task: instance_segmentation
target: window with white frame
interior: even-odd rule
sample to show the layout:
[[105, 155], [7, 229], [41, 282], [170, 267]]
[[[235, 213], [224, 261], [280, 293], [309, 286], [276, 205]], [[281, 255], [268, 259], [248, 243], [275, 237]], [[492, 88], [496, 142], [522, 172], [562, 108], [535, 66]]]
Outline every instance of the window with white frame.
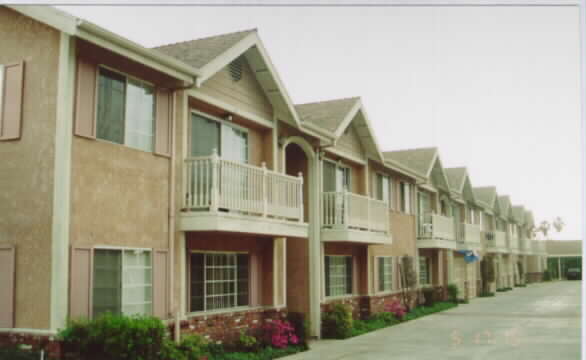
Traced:
[[411, 203], [410, 184], [406, 182], [400, 182], [400, 197], [401, 205], [400, 203], [401, 211], [408, 214], [412, 213], [411, 212]]
[[204, 116], [197, 113], [192, 113], [191, 128], [191, 155], [195, 157], [211, 155], [215, 149], [222, 158], [242, 163], [247, 163], [249, 159], [248, 156], [248, 134], [246, 130], [234, 124]]
[[430, 270], [429, 258], [425, 256], [420, 256], [419, 259], [419, 281], [420, 285], [429, 285], [430, 283], [431, 277]]
[[152, 263], [150, 250], [128, 249], [95, 249], [93, 263], [93, 282], [92, 313], [94, 317], [106, 312], [129, 315], [136, 314], [143, 314], [148, 315], [152, 313]]
[[340, 192], [345, 189], [349, 191], [351, 183], [350, 176], [350, 168], [339, 163], [329, 160], [325, 160], [323, 163], [323, 192]]
[[249, 255], [245, 253], [207, 253], [193, 252], [190, 257], [190, 309], [192, 312], [225, 309], [249, 305]]
[[325, 256], [325, 288], [327, 297], [334, 297], [352, 294], [352, 256]]
[[390, 180], [389, 176], [379, 173], [375, 173], [375, 197], [377, 200], [381, 200], [389, 204], [390, 202], [390, 193], [391, 189], [390, 184]]
[[389, 291], [393, 289], [393, 278], [394, 274], [393, 269], [393, 257], [378, 257], [378, 280], [379, 286], [378, 290], [382, 292], [383, 291]]
[[100, 66], [98, 79], [97, 114], [97, 138], [124, 145], [144, 151], [153, 151], [154, 146], [155, 116], [155, 100], [154, 87], [146, 82], [126, 76]]

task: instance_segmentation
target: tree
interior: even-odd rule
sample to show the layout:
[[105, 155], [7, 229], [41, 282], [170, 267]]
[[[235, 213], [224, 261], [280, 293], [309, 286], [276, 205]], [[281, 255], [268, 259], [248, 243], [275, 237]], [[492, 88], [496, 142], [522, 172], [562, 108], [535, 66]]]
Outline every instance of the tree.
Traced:
[[562, 219], [559, 216], [555, 218], [553, 222], [553, 226], [557, 233], [561, 232], [565, 226], [565, 224]]
[[545, 220], [541, 222], [539, 226], [536, 228], [536, 232], [541, 232], [546, 239], [548, 238], [548, 235], [551, 228], [553, 225], [553, 227], [557, 233], [561, 232], [565, 226], [565, 224], [563, 220], [558, 216], [550, 223], [551, 222]]
[[411, 311], [411, 304], [415, 296], [413, 291], [417, 284], [417, 274], [415, 270], [414, 259], [412, 256], [405, 255], [400, 258], [399, 268], [399, 272], [401, 283], [401, 296], [403, 304], [407, 310], [407, 311]]
[[542, 233], [545, 238], [549, 237], [548, 236], [548, 233], [551, 226], [549, 222], [545, 220], [541, 222], [537, 230], [538, 231]]

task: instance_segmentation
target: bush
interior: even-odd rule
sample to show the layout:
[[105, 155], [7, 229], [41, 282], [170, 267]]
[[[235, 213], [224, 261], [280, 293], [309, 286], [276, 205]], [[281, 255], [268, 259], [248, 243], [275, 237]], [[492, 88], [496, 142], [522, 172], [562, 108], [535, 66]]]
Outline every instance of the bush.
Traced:
[[495, 293], [491, 292], [483, 292], [485, 291], [482, 292], [477, 296], [482, 297], [494, 297], [495, 295]]
[[136, 359], [147, 360], [158, 360], [164, 355], [174, 351], [165, 326], [159, 318], [145, 316], [126, 316], [107, 313], [93, 320], [82, 320], [70, 322], [66, 328], [61, 331], [58, 336], [63, 343], [65, 352], [74, 356], [78, 359], [89, 360], [99, 359], [118, 360]]
[[293, 312], [289, 312], [287, 315], [287, 319], [294, 329], [296, 335], [297, 335], [300, 344], [305, 344], [310, 335], [310, 325], [309, 320], [305, 320], [305, 316], [303, 313]]
[[259, 346], [259, 343], [255, 337], [250, 335], [247, 335], [243, 329], [242, 331], [241, 329], [239, 338], [236, 345], [238, 349], [247, 352], [255, 351]]
[[343, 339], [351, 336], [353, 325], [352, 313], [349, 307], [343, 304], [334, 304], [332, 310], [323, 314], [322, 316], [323, 336], [326, 338], [332, 338]]
[[264, 340], [266, 344], [280, 349], [285, 348], [289, 345], [296, 345], [300, 342], [295, 332], [293, 327], [288, 321], [276, 320], [272, 320], [264, 325], [263, 330], [264, 334]]
[[549, 270], [545, 270], [543, 273], [543, 281], [551, 281], [552, 279], [552, 275], [550, 271]]
[[396, 300], [395, 300], [389, 304], [385, 304], [384, 311], [389, 313], [395, 316], [396, 319], [400, 320], [404, 317], [407, 312], [407, 310], [405, 306], [400, 302]]
[[166, 354], [166, 358], [171, 359], [199, 360], [202, 357], [210, 355], [207, 349], [207, 343], [204, 338], [198, 335], [187, 335], [182, 338], [180, 343], [176, 347], [175, 344], [168, 344], [168, 349], [173, 349]]
[[456, 303], [458, 298], [459, 289], [457, 285], [455, 284], [449, 284], [447, 287], [449, 301]]

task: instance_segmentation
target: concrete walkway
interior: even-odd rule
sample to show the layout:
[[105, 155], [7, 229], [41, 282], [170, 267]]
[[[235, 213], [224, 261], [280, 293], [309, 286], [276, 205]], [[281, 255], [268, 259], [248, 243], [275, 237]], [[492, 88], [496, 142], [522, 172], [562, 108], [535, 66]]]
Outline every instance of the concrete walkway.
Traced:
[[376, 359], [415, 359], [419, 360], [464, 359], [469, 360], [480, 359], [501, 360], [499, 359], [564, 360], [580, 359], [581, 319], [581, 281], [565, 281], [559, 282], [534, 284], [503, 293], [497, 293], [496, 297], [474, 299], [468, 304], [443, 312], [346, 340], [327, 340], [312, 342], [310, 351], [287, 357], [286, 360], [322, 360], [345, 359], [353, 360]]

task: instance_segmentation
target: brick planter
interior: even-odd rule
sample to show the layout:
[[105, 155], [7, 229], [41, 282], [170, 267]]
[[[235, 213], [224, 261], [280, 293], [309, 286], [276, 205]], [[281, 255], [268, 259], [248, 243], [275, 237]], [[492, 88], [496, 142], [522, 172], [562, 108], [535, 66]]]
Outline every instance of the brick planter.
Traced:
[[[232, 343], [238, 340], [242, 329], [246, 332], [255, 334], [259, 333], [264, 323], [276, 319], [283, 319], [287, 317], [287, 309], [251, 309], [246, 310], [215, 314], [204, 315], [206, 314], [194, 316], [186, 320], [181, 321], [180, 328], [182, 334], [195, 334], [203, 336], [210, 341], [224, 343]], [[175, 324], [170, 324], [169, 327], [172, 332]]]
[[55, 336], [43, 335], [39, 335], [24, 333], [2, 332], [4, 333], [0, 333], [0, 347], [6, 346], [29, 345], [32, 351], [36, 351], [45, 350], [45, 359], [59, 359], [61, 355], [61, 346], [59, 342], [55, 340]]

